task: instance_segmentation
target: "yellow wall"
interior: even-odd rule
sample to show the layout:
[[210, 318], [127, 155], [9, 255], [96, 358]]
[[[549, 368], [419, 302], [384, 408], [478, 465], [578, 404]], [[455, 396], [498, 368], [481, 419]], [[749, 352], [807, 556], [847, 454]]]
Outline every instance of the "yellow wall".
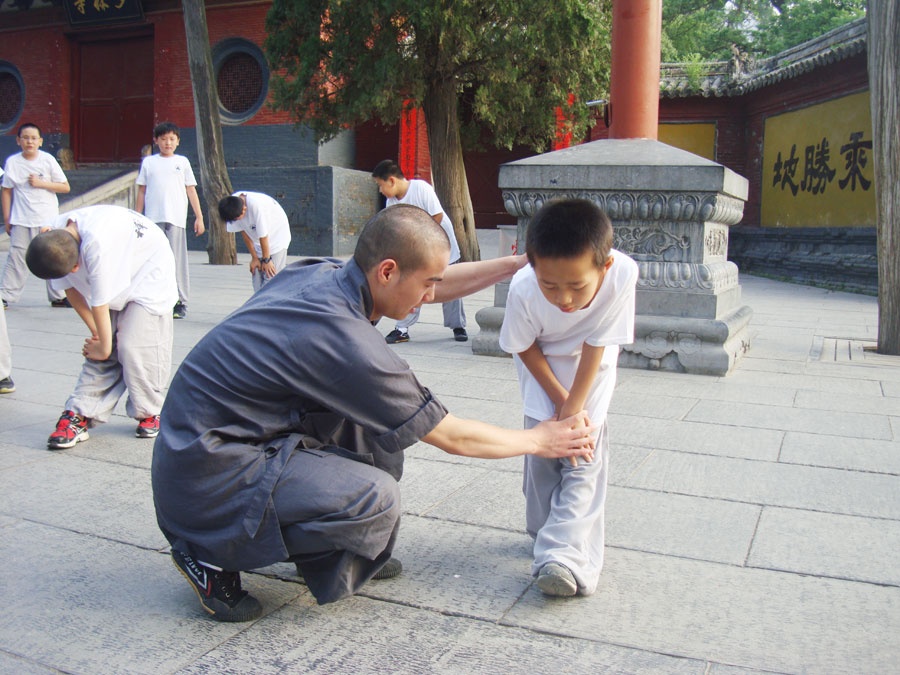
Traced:
[[770, 117], [765, 120], [761, 204], [761, 225], [789, 227], [838, 226], [875, 226], [875, 192], [872, 151], [872, 135], [868, 91], [846, 96], [799, 110]]
[[683, 124], [673, 123], [665, 123], [658, 126], [658, 140], [669, 145], [688, 151], [711, 160], [715, 162], [716, 123], [687, 123]]

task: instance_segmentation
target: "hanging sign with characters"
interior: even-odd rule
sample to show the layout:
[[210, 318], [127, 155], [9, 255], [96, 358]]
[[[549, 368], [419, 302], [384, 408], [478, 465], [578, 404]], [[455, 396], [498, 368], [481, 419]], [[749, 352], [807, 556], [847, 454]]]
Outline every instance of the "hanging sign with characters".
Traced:
[[869, 91], [847, 96], [765, 119], [762, 182], [761, 225], [785, 227], [838, 227], [875, 225], [875, 193]]
[[63, 0], [70, 25], [74, 26], [103, 24], [108, 23], [128, 21], [139, 21], [143, 19], [141, 0]]

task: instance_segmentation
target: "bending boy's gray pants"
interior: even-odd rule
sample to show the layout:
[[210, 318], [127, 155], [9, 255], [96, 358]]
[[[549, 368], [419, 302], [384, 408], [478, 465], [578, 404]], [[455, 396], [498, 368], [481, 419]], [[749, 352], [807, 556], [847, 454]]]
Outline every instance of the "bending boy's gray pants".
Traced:
[[[609, 454], [607, 426], [605, 420], [598, 435], [594, 461], [588, 465], [582, 458], [574, 468], [567, 459], [547, 459], [525, 455], [523, 490], [526, 498], [526, 524], [528, 533], [534, 538], [534, 558], [531, 574], [537, 575], [541, 567], [550, 562], [557, 562], [568, 568], [575, 577], [581, 594], [588, 595], [595, 591], [603, 565], [605, 533], [604, 520]], [[525, 428], [530, 429], [540, 421], [525, 416]]]
[[187, 250], [186, 243], [186, 227], [178, 227], [170, 223], [164, 222], [156, 223], [164, 232], [169, 242], [175, 259], [176, 279], [178, 289], [179, 299], [182, 303], [187, 304], [189, 296], [190, 288]]
[[[287, 248], [277, 253], [271, 255], [272, 263], [274, 264], [276, 274], [282, 270], [283, 270], [286, 264]], [[252, 274], [252, 281], [254, 292], [258, 291], [263, 286], [275, 277], [266, 278], [259, 268]]]
[[104, 361], [85, 360], [75, 390], [66, 403], [66, 408], [95, 422], [106, 422], [123, 392], [128, 391], [126, 411], [131, 418], [142, 419], [159, 414], [164, 400], [164, 390], [167, 385], [171, 366], [171, 355], [173, 339], [173, 318], [170, 312], [162, 316], [152, 314], [136, 303], [128, 303], [121, 311], [109, 311], [114, 345], [110, 357]]
[[[30, 273], [25, 261], [25, 254], [30, 243], [40, 232], [40, 227], [31, 228], [19, 225], [12, 225], [10, 233], [10, 244], [6, 263], [0, 285], [0, 295], [9, 302], [17, 302], [22, 294], [27, 279]], [[47, 280], [46, 285], [48, 301], [59, 300], [66, 297], [64, 291], [55, 291]]]
[[5, 311], [0, 306], [0, 380], [4, 379], [10, 376], [11, 372], [11, 349], [8, 337], [5, 315]]

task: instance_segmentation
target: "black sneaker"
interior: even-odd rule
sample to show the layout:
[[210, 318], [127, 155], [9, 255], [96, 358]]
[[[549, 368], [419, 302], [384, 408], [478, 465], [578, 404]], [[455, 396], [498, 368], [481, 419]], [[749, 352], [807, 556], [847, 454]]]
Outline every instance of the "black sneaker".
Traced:
[[0, 394], [4, 394], [13, 393], [15, 390], [15, 385], [13, 381], [10, 377], [5, 377], [7, 378], [0, 379]]
[[454, 340], [458, 342], [464, 342], [468, 340], [468, 336], [466, 330], [463, 328], [454, 328], [453, 331], [454, 336]]
[[185, 318], [186, 314], [186, 306], [183, 302], [179, 301], [174, 305], [173, 311], [173, 319], [181, 319]]
[[51, 307], [58, 308], [71, 308], [72, 306], [66, 297], [59, 299], [55, 299], [50, 302]]
[[387, 343], [390, 344], [400, 343], [409, 341], [409, 335], [407, 331], [402, 331], [398, 329], [394, 329], [385, 338]]
[[226, 622], [239, 622], [248, 621], [258, 618], [263, 610], [258, 600], [241, 589], [240, 573], [236, 572], [219, 571], [200, 563], [188, 555], [172, 549], [171, 553], [174, 564], [189, 582], [197, 594], [204, 609], [216, 620]]
[[7, 309], [8, 307], [8, 302], [4, 299], [2, 299], [2, 303], [3, 309]]

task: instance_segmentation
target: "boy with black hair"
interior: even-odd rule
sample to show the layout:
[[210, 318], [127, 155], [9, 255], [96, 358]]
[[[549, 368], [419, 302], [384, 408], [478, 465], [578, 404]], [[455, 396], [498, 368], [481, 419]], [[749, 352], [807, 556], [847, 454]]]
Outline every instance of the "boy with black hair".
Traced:
[[61, 215], [30, 243], [26, 256], [27, 265], [37, 277], [54, 280], [51, 285], [63, 291], [90, 331], [82, 351], [85, 360], [76, 387], [48, 441], [48, 448], [54, 450], [73, 447], [76, 443], [89, 439], [87, 428], [108, 419], [122, 393], [128, 391], [126, 413], [138, 421], [136, 437], [153, 439], [159, 431], [159, 416], [170, 371], [173, 336], [172, 307], [177, 298], [174, 258], [165, 235], [152, 221], [129, 209], [106, 205], [86, 207]]
[[253, 192], [237, 192], [220, 200], [218, 206], [220, 217], [226, 221], [226, 229], [230, 232], [240, 232], [246, 246], [252, 257], [250, 269], [254, 291], [258, 290], [284, 268], [291, 238], [289, 222], [286, 213], [275, 199], [263, 193]]
[[556, 460], [525, 456], [523, 491], [526, 497], [526, 529], [534, 539], [532, 574], [536, 575], [538, 588], [549, 596], [589, 595], [595, 591], [604, 559], [604, 515], [609, 453], [606, 417], [615, 384], [618, 346], [633, 342], [637, 264], [625, 254], [612, 249], [613, 233], [609, 219], [592, 201], [568, 198], [545, 205], [532, 218], [526, 237], [526, 252], [530, 265], [519, 270], [511, 281], [500, 339], [501, 348], [514, 355], [524, 406], [526, 429], [546, 419], [563, 419], [584, 409], [593, 424], [599, 426], [595, 455], [587, 451], [580, 460]]
[[161, 228], [169, 242], [175, 258], [178, 293], [178, 298], [173, 308], [173, 317], [179, 319], [185, 317], [189, 293], [189, 272], [186, 241], [186, 230], [187, 206], [189, 201], [195, 216], [194, 232], [197, 237], [205, 232], [203, 217], [196, 189], [196, 182], [190, 163], [186, 157], [174, 154], [180, 142], [180, 130], [174, 123], [164, 122], [154, 127], [153, 136], [160, 153], [144, 157], [136, 182], [137, 186], [135, 210], [144, 214]]
[[[5, 394], [15, 392], [15, 385], [10, 376], [11, 370], [11, 348], [8, 337], [6, 325], [5, 312], [0, 307], [0, 394]], [[0, 168], [0, 179], [3, 175], [3, 171]]]
[[[0, 286], [2, 290], [2, 303], [5, 309], [9, 302], [17, 302], [24, 288], [28, 272], [25, 262], [25, 250], [47, 221], [58, 215], [58, 193], [69, 193], [70, 187], [65, 175], [54, 157], [40, 149], [43, 141], [39, 127], [31, 122], [19, 126], [16, 142], [22, 151], [7, 158], [3, 171], [1, 202], [6, 232], [10, 237], [10, 247]], [[63, 294], [53, 291], [48, 283], [47, 288], [48, 299], [52, 307], [65, 307], [69, 305]]]
[[[397, 204], [409, 204], [423, 209], [444, 229], [450, 241], [451, 249], [450, 265], [458, 262], [460, 258], [459, 247], [451, 221], [443, 209], [432, 186], [424, 180], [416, 179], [408, 180], [397, 163], [389, 158], [378, 163], [372, 173], [380, 192], [386, 199], [386, 206]], [[465, 342], [468, 338], [465, 328], [466, 322], [462, 299], [459, 299], [442, 304], [445, 327], [451, 328], [456, 341]], [[417, 307], [410, 315], [397, 322], [394, 329], [386, 337], [386, 341], [390, 344], [409, 341], [408, 328], [418, 321], [420, 311]]]

